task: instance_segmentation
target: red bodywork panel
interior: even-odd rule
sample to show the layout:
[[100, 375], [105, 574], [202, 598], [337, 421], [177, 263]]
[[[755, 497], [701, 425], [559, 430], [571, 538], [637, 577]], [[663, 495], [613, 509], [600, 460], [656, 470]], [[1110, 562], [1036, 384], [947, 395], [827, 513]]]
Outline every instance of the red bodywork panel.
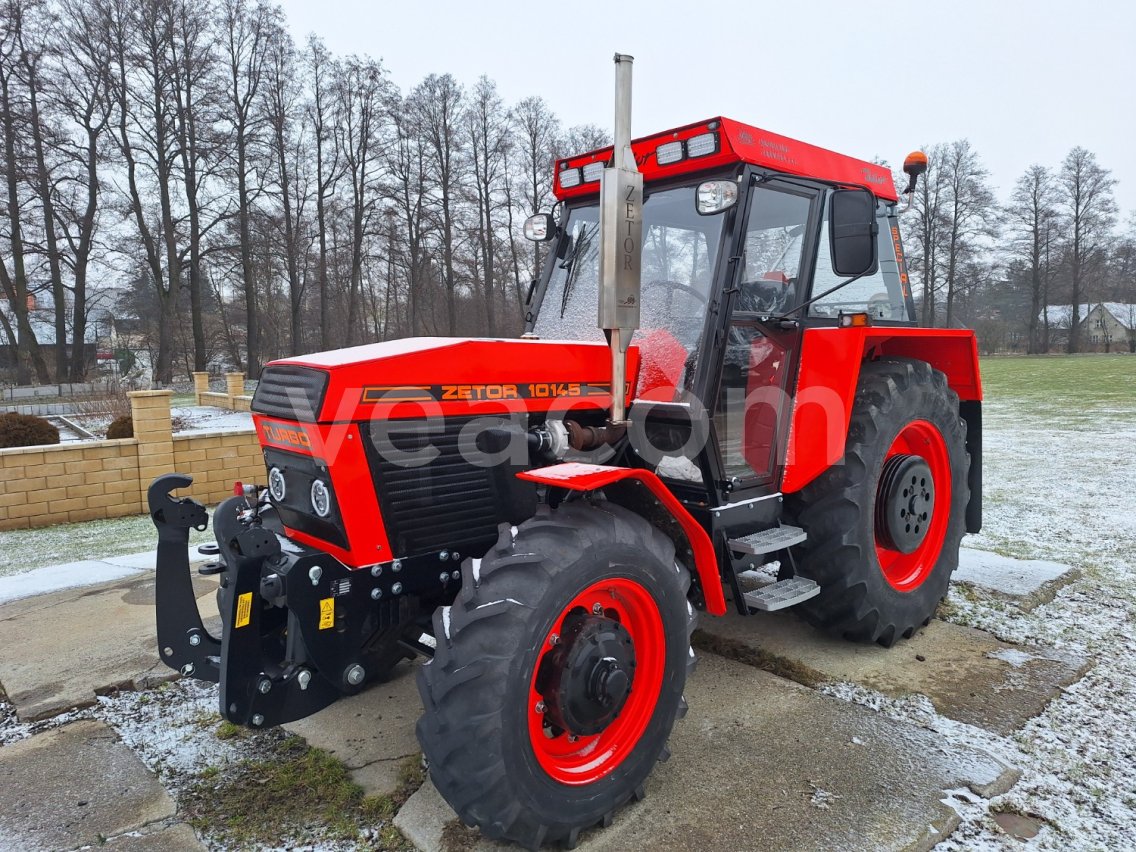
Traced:
[[[271, 364], [304, 366], [329, 372], [330, 379], [317, 420], [321, 423], [368, 420], [376, 416], [389, 419], [518, 411], [574, 410], [580, 408], [606, 408], [610, 406], [611, 355], [607, 344], [598, 342], [539, 340], [440, 338], [406, 338], [276, 361]], [[638, 347], [630, 347], [627, 376], [634, 376], [638, 369]]]
[[643, 482], [678, 522], [689, 539], [694, 557], [695, 566], [706, 601], [707, 611], [714, 615], [724, 615], [726, 610], [725, 599], [713, 544], [704, 529], [689, 513], [655, 474], [648, 470], [577, 463], [563, 463], [520, 473], [517, 477], [525, 480], [577, 491], [592, 491], [620, 481], [632, 479]]
[[948, 383], [962, 401], [982, 399], [976, 337], [969, 329], [932, 329], [912, 327], [860, 327], [856, 328], [810, 328], [803, 332], [796, 392], [793, 401], [785, 467], [781, 487], [785, 494], [798, 491], [842, 458], [853, 403], [863, 360], [887, 356], [902, 356], [926, 361], [946, 375]]
[[[890, 169], [725, 118], [715, 118], [634, 140], [632, 146], [638, 167], [647, 182], [735, 164], [745, 163], [786, 174], [869, 188], [881, 200], [896, 201], [898, 197]], [[719, 135], [719, 150], [715, 153], [662, 166], [656, 162], [655, 151], [659, 145], [678, 140], [685, 140], [711, 131], [711, 124]], [[598, 180], [567, 188], [560, 186], [559, 174], [563, 168], [577, 168], [597, 161], [607, 163], [611, 158], [613, 149], [609, 146], [589, 153], [558, 160], [555, 165], [554, 193], [559, 200], [595, 195], [600, 190]]]
[[[610, 405], [610, 348], [599, 342], [499, 339], [410, 338], [273, 361], [271, 366], [294, 365], [325, 371], [329, 377], [322, 405], [310, 422], [298, 423], [253, 412], [253, 417], [261, 445], [320, 458], [328, 465], [334, 489], [352, 497], [339, 503], [350, 548], [344, 549], [290, 527], [287, 531], [297, 541], [324, 550], [351, 567], [364, 567], [407, 554], [393, 553], [384, 528], [365, 449], [367, 422], [376, 417], [384, 420], [512, 413], [609, 409]], [[629, 388], [639, 371], [639, 347], [631, 346], [628, 353]]]

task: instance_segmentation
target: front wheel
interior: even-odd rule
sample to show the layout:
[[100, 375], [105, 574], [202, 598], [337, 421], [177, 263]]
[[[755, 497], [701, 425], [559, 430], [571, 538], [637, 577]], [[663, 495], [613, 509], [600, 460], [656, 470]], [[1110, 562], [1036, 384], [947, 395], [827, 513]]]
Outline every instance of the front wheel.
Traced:
[[956, 567], [969, 494], [965, 423], [960, 419], [958, 397], [948, 386], [944, 375], [922, 360], [890, 358], [864, 364], [851, 416], [844, 458], [793, 497], [790, 505], [809, 538], [795, 553], [799, 573], [819, 583], [822, 593], [797, 608], [810, 622], [848, 639], [891, 645], [930, 620]]
[[436, 787], [466, 824], [478, 826], [490, 838], [511, 840], [532, 848], [554, 840], [574, 844], [580, 829], [609, 822], [615, 810], [643, 789], [644, 780], [663, 756], [674, 720], [686, 712], [682, 692], [693, 657], [689, 639], [695, 616], [686, 598], [690, 574], [675, 562], [673, 543], [639, 516], [613, 503], [564, 503], [555, 511], [543, 510], [516, 529], [504, 525], [497, 545], [482, 559], [463, 563], [463, 586], [454, 604], [435, 613], [436, 657], [420, 669], [419, 686], [426, 710], [416, 729]]

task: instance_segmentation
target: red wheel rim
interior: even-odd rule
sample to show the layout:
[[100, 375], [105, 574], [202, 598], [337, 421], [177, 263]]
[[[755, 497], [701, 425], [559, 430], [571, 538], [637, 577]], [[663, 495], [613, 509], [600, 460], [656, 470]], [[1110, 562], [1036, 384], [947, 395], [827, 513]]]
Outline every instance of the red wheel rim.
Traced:
[[914, 551], [906, 554], [885, 545], [877, 534], [875, 538], [876, 553], [881, 570], [888, 583], [898, 591], [909, 592], [919, 588], [931, 573], [937, 563], [946, 535], [950, 515], [952, 480], [949, 454], [944, 439], [937, 427], [925, 420], [916, 420], [906, 425], [896, 437], [886, 455], [885, 460], [901, 454], [920, 456], [930, 468], [935, 490], [935, 501], [926, 537]]
[[[662, 686], [666, 655], [665, 635], [661, 616], [654, 598], [640, 583], [626, 578], [609, 578], [589, 585], [565, 606], [544, 638], [531, 679], [527, 712], [530, 743], [541, 768], [554, 780], [569, 785], [583, 785], [595, 782], [615, 770], [634, 750], [652, 718]], [[618, 621], [631, 634], [637, 663], [631, 689], [619, 714], [598, 734], [573, 738], [565, 731], [554, 736], [541, 707], [544, 702], [536, 684], [541, 660], [553, 647], [553, 635], [560, 636], [566, 617], [575, 612], [591, 613], [599, 603], [604, 616]]]

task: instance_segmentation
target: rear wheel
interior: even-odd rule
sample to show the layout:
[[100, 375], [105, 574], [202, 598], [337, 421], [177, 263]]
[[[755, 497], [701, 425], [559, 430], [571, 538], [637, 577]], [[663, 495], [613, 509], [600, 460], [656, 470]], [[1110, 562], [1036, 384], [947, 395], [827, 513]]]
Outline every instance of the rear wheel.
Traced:
[[674, 722], [687, 708], [681, 694], [693, 656], [689, 640], [695, 615], [686, 600], [690, 574], [675, 562], [672, 542], [637, 515], [615, 504], [564, 503], [554, 513], [544, 509], [517, 529], [504, 526], [498, 543], [482, 560], [465, 560], [462, 589], [453, 605], [435, 613], [436, 657], [420, 669], [419, 684], [425, 709], [417, 730], [435, 785], [465, 823], [478, 826], [490, 838], [511, 840], [532, 848], [557, 839], [573, 845], [580, 830], [609, 822], [615, 810], [642, 789], [656, 761], [666, 756], [666, 741]]
[[969, 494], [967, 480], [969, 457], [965, 445], [965, 425], [958, 415], [958, 397], [947, 385], [945, 375], [920, 360], [892, 358], [864, 364], [852, 412], [844, 459], [796, 495], [792, 501], [799, 522], [809, 533], [808, 541], [795, 551], [799, 573], [819, 583], [822, 593], [797, 608], [809, 621], [846, 638], [890, 646], [930, 620], [958, 563], [958, 552]]

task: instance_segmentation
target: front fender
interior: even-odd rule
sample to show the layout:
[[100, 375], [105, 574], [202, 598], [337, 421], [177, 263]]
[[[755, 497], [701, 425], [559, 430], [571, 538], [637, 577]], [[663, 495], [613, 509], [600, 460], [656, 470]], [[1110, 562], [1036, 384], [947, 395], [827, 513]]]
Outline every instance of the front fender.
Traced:
[[706, 531], [674, 496], [662, 481], [652, 472], [645, 469], [617, 467], [580, 463], [563, 463], [546, 467], [517, 473], [519, 479], [575, 491], [592, 491], [622, 482], [637, 481], [646, 486], [657, 501], [678, 524], [689, 543], [696, 574], [704, 596], [707, 612], [717, 616], [725, 615], [726, 605], [714, 547]]

